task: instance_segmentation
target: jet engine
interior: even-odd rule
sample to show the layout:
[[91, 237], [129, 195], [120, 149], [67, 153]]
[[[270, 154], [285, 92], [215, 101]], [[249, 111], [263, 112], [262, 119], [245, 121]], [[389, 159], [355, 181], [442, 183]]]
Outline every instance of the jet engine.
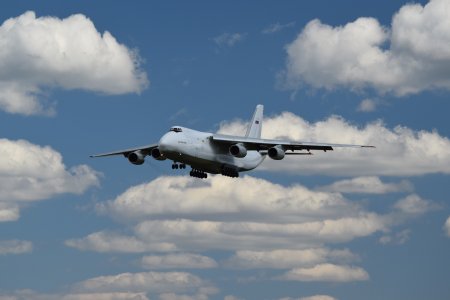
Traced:
[[153, 148], [151, 152], [151, 156], [155, 159], [158, 160], [164, 160], [167, 158], [163, 156], [160, 151], [159, 148]]
[[229, 153], [234, 156], [240, 158], [242, 158], [246, 156], [247, 154], [247, 150], [243, 144], [242, 143], [238, 143], [229, 147]]
[[128, 159], [132, 164], [139, 165], [143, 164], [145, 160], [145, 155], [139, 150], [134, 152], [129, 153], [127, 157]]
[[268, 150], [268, 156], [272, 159], [276, 160], [280, 160], [284, 158], [285, 156], [285, 152], [280, 145], [278, 145], [273, 147]]

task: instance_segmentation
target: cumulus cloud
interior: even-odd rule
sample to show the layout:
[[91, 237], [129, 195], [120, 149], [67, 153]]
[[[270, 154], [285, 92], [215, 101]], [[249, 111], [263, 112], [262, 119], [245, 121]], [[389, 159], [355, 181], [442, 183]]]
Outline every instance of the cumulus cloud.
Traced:
[[212, 39], [217, 46], [222, 47], [233, 47], [235, 44], [244, 40], [246, 36], [246, 33], [230, 33], [226, 32], [222, 34], [217, 36]]
[[[306, 261], [308, 249], [314, 248], [321, 249], [325, 243], [340, 243], [371, 235], [377, 232], [388, 232], [391, 228], [432, 209], [434, 204], [413, 194], [398, 200], [386, 214], [379, 214], [366, 209], [361, 203], [355, 203], [345, 198], [342, 194], [334, 192], [315, 191], [299, 185], [284, 186], [247, 176], [237, 179], [233, 179], [221, 176], [212, 176], [203, 182], [190, 177], [178, 176], [176, 177], [160, 177], [150, 182], [132, 187], [114, 199], [106, 202], [99, 206], [99, 210], [118, 219], [134, 224], [125, 235], [114, 232], [103, 231], [95, 232], [85, 237], [65, 241], [66, 245], [83, 250], [103, 252], [122, 252], [139, 253], [152, 251], [163, 252], [198, 252], [212, 250], [238, 251], [230, 262], [240, 262], [244, 266], [259, 265], [269, 267], [273, 257], [283, 258], [288, 255], [299, 264], [302, 260]], [[323, 249], [308, 257], [317, 264], [336, 260], [337, 250]], [[342, 255], [338, 261], [343, 262]], [[164, 258], [156, 257], [158, 261]], [[297, 252], [289, 250], [302, 250]]]
[[403, 180], [397, 183], [385, 183], [381, 181], [379, 177], [371, 176], [364, 176], [350, 179], [342, 180], [337, 181], [329, 185], [318, 188], [318, 190], [331, 192], [348, 193], [373, 194], [382, 194], [400, 192], [409, 192], [413, 190], [413, 185], [409, 181]]
[[0, 200], [0, 222], [2, 222], [15, 221], [19, 219], [20, 215], [20, 213], [19, 206], [11, 203], [1, 202]]
[[382, 93], [389, 92], [400, 96], [435, 89], [450, 89], [450, 52], [448, 46], [450, 42], [450, 2], [446, 0], [432, 0], [424, 6], [417, 4], [406, 4], [395, 14], [392, 20], [391, 28], [382, 27], [376, 19], [363, 17], [342, 26], [332, 27], [316, 19], [308, 23], [295, 40], [286, 47], [287, 55], [286, 69], [283, 78], [283, 83], [287, 88], [296, 89], [303, 84], [307, 84], [317, 88], [333, 89], [340, 86], [354, 89], [373, 88]]
[[80, 89], [114, 95], [126, 93], [140, 93], [148, 84], [146, 73], [140, 69], [141, 61], [136, 51], [132, 50], [121, 44], [107, 31], [103, 33], [98, 32], [92, 21], [82, 14], [73, 15], [63, 19], [52, 17], [36, 17], [35, 12], [29, 11], [17, 17], [4, 21], [0, 28], [0, 38], [2, 51], [0, 53], [0, 108], [10, 113], [15, 113], [27, 115], [38, 114], [53, 114], [53, 107], [46, 105], [41, 96], [50, 88], [57, 88], [69, 90]]
[[[283, 280], [325, 281], [343, 281], [365, 280], [369, 277], [363, 269], [348, 265], [359, 261], [358, 256], [347, 249], [340, 250], [327, 248], [327, 244], [342, 243], [379, 232], [386, 234], [396, 226], [419, 214], [410, 210], [410, 204], [432, 204], [418, 196], [401, 199], [384, 215], [369, 210], [361, 203], [351, 201], [338, 192], [312, 190], [297, 184], [286, 186], [247, 176], [236, 179], [220, 176], [213, 176], [201, 181], [191, 177], [181, 176], [172, 177], [164, 176], [128, 189], [114, 199], [106, 201], [97, 207], [99, 211], [129, 225], [121, 232], [99, 231], [87, 236], [66, 241], [66, 245], [82, 250], [105, 252], [143, 253], [148, 252], [172, 252], [164, 255], [149, 254], [143, 257], [141, 266], [148, 269], [211, 268], [217, 266], [217, 262], [202, 254], [208, 251], [224, 251], [235, 252], [229, 258], [222, 261], [222, 266], [237, 269], [284, 269]], [[206, 293], [177, 291], [160, 292], [175, 297], [190, 297]], [[99, 289], [100, 293], [117, 291]], [[109, 277], [101, 282], [115, 280]]]
[[261, 33], [266, 34], [271, 34], [276, 33], [283, 30], [284, 29], [292, 27], [295, 25], [295, 22], [291, 22], [283, 24], [281, 24], [278, 22], [276, 23], [274, 23], [268, 26], [261, 31]]
[[[410, 176], [437, 173], [450, 174], [450, 140], [435, 131], [416, 131], [403, 126], [397, 126], [392, 129], [387, 128], [381, 121], [370, 123], [362, 127], [356, 126], [337, 116], [332, 116], [325, 120], [314, 123], [310, 123], [298, 116], [289, 112], [282, 113], [265, 119], [262, 134], [263, 138], [276, 139], [289, 139], [299, 141], [375, 145], [376, 149], [356, 149], [336, 148], [331, 152], [324, 153], [316, 150], [313, 155], [297, 157], [290, 156], [280, 161], [266, 160], [260, 168], [270, 171], [280, 171], [298, 174], [320, 174], [342, 176]], [[232, 134], [244, 134], [247, 123], [237, 120], [230, 122], [223, 122], [218, 132]]]
[[[206, 281], [189, 273], [175, 272], [169, 273], [123, 273], [118, 275], [97, 277], [86, 280], [72, 286], [71, 292], [47, 294], [28, 289], [24, 290], [19, 290], [9, 293], [4, 293], [0, 294], [0, 300], [149, 300], [150, 295], [151, 299], [172, 300], [208, 300], [209, 296], [217, 292], [216, 288]], [[176, 292], [182, 292], [187, 294], [176, 294]], [[106, 291], [96, 291], [96, 289], [101, 290]]]
[[7, 295], [0, 295], [0, 300], [150, 300], [144, 293], [121, 292], [109, 293], [77, 293], [55, 294], [47, 294], [39, 293], [35, 291], [31, 290], [19, 290]]
[[378, 103], [375, 100], [371, 99], [365, 99], [361, 101], [357, 109], [357, 111], [366, 112], [371, 112], [375, 111]]
[[133, 236], [129, 236], [118, 234], [119, 233], [101, 231], [93, 233], [81, 239], [70, 239], [65, 241], [65, 245], [71, 247], [86, 251], [107, 252], [130, 253], [138, 253], [154, 251], [157, 252], [164, 252], [176, 250], [176, 246], [171, 243], [147, 243]]
[[369, 274], [363, 269], [358, 267], [346, 266], [330, 264], [322, 264], [309, 268], [296, 268], [287, 272], [279, 278], [283, 280], [296, 281], [304, 281], [308, 282], [313, 281], [338, 282], [364, 281], [369, 279]]
[[170, 293], [162, 293], [164, 294], [160, 294], [158, 298], [160, 300], [207, 300], [209, 299], [209, 295], [207, 294], [201, 294], [201, 293], [193, 295], [189, 295]]
[[447, 236], [450, 237], [450, 217], [448, 217], [444, 225], [444, 230]]
[[235, 255], [226, 262], [226, 265], [230, 267], [246, 269], [260, 268], [281, 269], [288, 269], [298, 267], [313, 266], [320, 263], [324, 263], [328, 261], [350, 262], [353, 261], [358, 260], [358, 256], [347, 250], [332, 250], [325, 248], [313, 248], [309, 249], [294, 250], [286, 249], [280, 249], [269, 251], [251, 251], [245, 250], [237, 251]]
[[423, 214], [431, 210], [436, 207], [436, 205], [430, 201], [423, 199], [418, 195], [414, 194], [411, 194], [395, 203], [394, 207], [400, 212], [407, 215], [418, 215]]
[[16, 140], [0, 139], [0, 190], [2, 191], [0, 195], [0, 221], [13, 221], [19, 219], [19, 209], [22, 204], [26, 202], [47, 199], [59, 194], [66, 193], [82, 194], [88, 188], [99, 184], [99, 174], [86, 165], [80, 165], [67, 169], [62, 160], [61, 154], [48, 146], [42, 146], [36, 145], [24, 140]]
[[214, 268], [218, 266], [217, 262], [213, 259], [209, 257], [196, 254], [186, 253], [177, 253], [179, 254], [159, 255], [160, 256], [154, 255], [144, 256], [141, 261], [142, 267], [148, 269], [182, 269], [186, 268], [191, 269], [203, 269]]
[[380, 243], [385, 245], [388, 244], [402, 245], [408, 241], [410, 236], [411, 230], [407, 229], [406, 229], [392, 235], [383, 235], [379, 240]]
[[146, 292], [154, 294], [169, 293], [195, 293], [200, 291], [205, 294], [211, 294], [216, 292], [216, 288], [206, 281], [190, 273], [182, 272], [143, 272], [139, 273], [123, 273], [115, 275], [105, 276], [101, 276], [85, 280], [74, 285], [74, 290], [81, 292], [103, 292], [107, 293], [118, 292]]
[[303, 297], [299, 299], [301, 300], [337, 300], [336, 298], [326, 295], [313, 295], [315, 296]]
[[28, 253], [32, 252], [33, 248], [33, 246], [32, 242], [28, 241], [16, 240], [0, 240], [0, 255], [15, 254], [21, 254]]
[[[180, 249], [199, 251], [200, 250], [229, 250], [248, 249], [252, 250], [263, 249], [290, 248], [299, 248], [327, 242], [335, 243], [348, 241], [359, 237], [366, 236], [383, 229], [385, 225], [381, 216], [371, 213], [362, 214], [357, 216], [334, 219], [322, 219], [310, 222], [282, 224], [253, 222], [229, 222], [181, 220], [147, 221], [142, 222], [136, 226], [135, 231], [138, 237], [150, 243], [157, 243], [174, 241]], [[159, 232], [159, 236], [155, 236], [153, 232]]]
[[70, 294], [64, 295], [59, 299], [66, 300], [149, 300], [149, 298], [143, 293], [120, 292], [114, 293], [90, 293]]
[[[131, 187], [113, 200], [100, 204], [97, 208], [100, 212], [107, 213], [121, 219], [133, 220], [142, 219], [153, 216], [182, 217], [195, 219], [213, 217], [217, 220], [225, 220], [241, 219], [257, 221], [290, 222], [305, 220], [321, 216], [334, 216], [355, 214], [359, 211], [357, 206], [348, 201], [341, 194], [314, 191], [300, 185], [295, 185], [287, 187], [264, 180], [248, 176], [241, 177], [239, 185], [234, 179], [221, 176], [212, 176], [210, 180], [201, 182], [189, 177], [179, 176], [177, 177], [160, 177], [150, 182]], [[255, 187], [248, 190], [248, 186]], [[262, 193], [266, 197], [261, 197]]]

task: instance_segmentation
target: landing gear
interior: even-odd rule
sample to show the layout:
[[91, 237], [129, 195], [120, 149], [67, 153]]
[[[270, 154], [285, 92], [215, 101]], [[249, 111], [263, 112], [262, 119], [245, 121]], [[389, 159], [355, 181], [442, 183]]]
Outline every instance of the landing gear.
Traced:
[[182, 163], [181, 164], [173, 163], [172, 165], [172, 169], [184, 169], [186, 168], [186, 164]]
[[190, 172], [190, 176], [198, 178], [205, 179], [207, 178], [207, 173], [205, 173], [205, 172], [194, 169], [193, 168]]
[[222, 167], [222, 169], [221, 174], [225, 176], [236, 178], [239, 177], [239, 173], [237, 169], [233, 167], [227, 166], [226, 165]]

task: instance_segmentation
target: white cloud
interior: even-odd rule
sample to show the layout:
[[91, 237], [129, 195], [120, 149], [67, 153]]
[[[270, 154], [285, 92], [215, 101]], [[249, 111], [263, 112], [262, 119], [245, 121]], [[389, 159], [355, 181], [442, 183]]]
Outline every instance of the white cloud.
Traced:
[[279, 279], [285, 280], [298, 281], [307, 281], [305, 282], [313, 281], [340, 282], [364, 281], [369, 279], [369, 275], [364, 269], [357, 267], [346, 266], [330, 264], [322, 264], [309, 268], [297, 268], [289, 271], [282, 275]]
[[[100, 252], [128, 252], [132, 253], [154, 251], [171, 251], [175, 250], [188, 251], [229, 250], [235, 251], [242, 250], [251, 250], [298, 249], [320, 245], [324, 243], [339, 243], [349, 241], [353, 239], [370, 235], [378, 231], [384, 231], [388, 223], [385, 217], [362, 211], [351, 217], [340, 217], [336, 219], [329, 219], [322, 217], [314, 221], [297, 223], [239, 222], [226, 221], [222, 222], [214, 221], [197, 221], [185, 219], [163, 220], [154, 220], [142, 221], [134, 227], [134, 236], [111, 240], [105, 232], [95, 232], [84, 238], [66, 241], [66, 245], [82, 250], [90, 250]], [[138, 244], [140, 248], [130, 247], [126, 244], [126, 240], [131, 240]], [[162, 249], [156, 249], [160, 247], [168, 246]]]
[[444, 225], [444, 230], [447, 236], [450, 237], [450, 216], [449, 216], [446, 221]]
[[2, 191], [0, 195], [0, 221], [13, 221], [18, 219], [20, 206], [25, 202], [47, 199], [59, 194], [66, 193], [82, 194], [88, 187], [99, 185], [99, 174], [86, 165], [80, 165], [67, 169], [63, 163], [61, 154], [48, 146], [43, 147], [24, 140], [16, 140], [0, 139], [0, 190]]
[[[260, 169], [275, 171], [291, 172], [297, 174], [321, 174], [343, 176], [381, 176], [410, 176], [437, 173], [450, 174], [450, 140], [435, 131], [417, 131], [401, 126], [397, 126], [393, 129], [389, 129], [380, 121], [368, 124], [364, 127], [359, 127], [351, 124], [340, 117], [332, 116], [325, 120], [314, 123], [310, 123], [300, 117], [288, 112], [264, 119], [262, 135], [265, 138], [286, 138], [299, 141], [375, 145], [376, 149], [355, 149], [337, 148], [333, 151], [325, 153], [316, 150], [312, 156], [290, 156], [280, 161], [274, 161], [269, 158], [261, 165]], [[222, 123], [219, 132], [233, 134], [245, 134], [246, 123], [241, 121], [234, 121], [227, 123]]]
[[402, 213], [409, 215], [418, 215], [423, 214], [431, 210], [436, 207], [433, 203], [427, 200], [423, 199], [419, 196], [415, 194], [412, 194], [396, 202], [394, 206], [397, 209]]
[[217, 46], [221, 47], [225, 47], [225, 46], [229, 47], [233, 47], [235, 44], [244, 40], [246, 36], [246, 33], [229, 33], [227, 32], [213, 38], [213, 40]]
[[337, 300], [336, 298], [326, 295], [316, 295], [315, 296], [303, 297], [299, 299], [301, 300]]
[[[112, 201], [108, 201], [98, 206], [98, 211], [110, 214], [120, 219], [134, 220], [154, 216], [160, 216], [180, 218], [181, 217], [197, 219], [212, 216], [217, 220], [224, 219], [230, 220], [237, 219], [260, 221], [271, 220], [277, 222], [296, 222], [326, 215], [330, 217], [334, 216], [354, 214], [358, 211], [357, 206], [348, 201], [341, 194], [314, 191], [300, 185], [295, 185], [287, 187], [264, 180], [248, 176], [239, 179], [239, 184], [233, 179], [221, 176], [212, 176], [209, 180], [200, 182], [192, 178], [184, 176], [176, 177], [160, 177], [150, 182], [131, 187]], [[261, 194], [267, 195], [261, 198]], [[248, 186], [254, 187], [250, 190]]]
[[147, 243], [132, 236], [121, 235], [113, 232], [95, 232], [81, 239], [70, 239], [66, 241], [64, 245], [82, 250], [87, 250], [99, 252], [139, 253], [152, 251], [163, 252], [172, 251], [176, 250], [175, 245], [170, 243]]
[[209, 298], [210, 297], [206, 294], [186, 295], [181, 295], [173, 293], [165, 293], [159, 295], [158, 299], [163, 300], [208, 300]]
[[377, 106], [377, 102], [375, 100], [371, 99], [365, 99], [361, 101], [357, 109], [357, 111], [366, 112], [371, 112], [375, 111]]
[[149, 298], [143, 293], [118, 292], [114, 293], [91, 293], [73, 294], [69, 294], [65, 295], [60, 299], [65, 300], [149, 300]]
[[312, 248], [310, 249], [293, 250], [285, 249], [280, 249], [269, 251], [251, 251], [245, 250], [237, 251], [235, 255], [226, 262], [226, 265], [230, 267], [248, 269], [257, 268], [288, 269], [298, 267], [312, 266], [329, 261], [349, 262], [358, 260], [358, 256], [352, 253], [348, 250], [332, 250], [325, 248]]
[[150, 182], [132, 187], [114, 199], [99, 206], [99, 210], [116, 218], [137, 224], [132, 230], [132, 236], [125, 236], [115, 233], [103, 231], [93, 233], [86, 237], [67, 241], [66, 245], [80, 249], [104, 252], [188, 251], [201, 251], [214, 249], [245, 250], [301, 249], [319, 245], [325, 242], [342, 242], [369, 235], [381, 230], [385, 230], [386, 222], [384, 217], [366, 210], [360, 204], [351, 202], [338, 193], [333, 193], [314, 191], [299, 185], [283, 186], [261, 179], [245, 176], [236, 180], [221, 176], [212, 176], [204, 181], [199, 181], [194, 178], [183, 176], [175, 177], [160, 177]]
[[154, 294], [167, 293], [176, 293], [180, 292], [187, 293], [195, 293], [199, 291], [203, 293], [210, 294], [216, 292], [216, 288], [206, 281], [192, 274], [184, 272], [142, 272], [140, 273], [123, 273], [115, 275], [105, 276], [101, 276], [85, 280], [75, 285], [74, 289], [80, 292], [103, 292], [107, 293], [118, 292], [146, 292]]
[[121, 292], [107, 293], [77, 293], [55, 294], [44, 294], [36, 292], [32, 290], [18, 290], [11, 294], [7, 295], [0, 295], [0, 300], [150, 300], [144, 293]]
[[228, 295], [224, 297], [224, 300], [240, 300], [240, 299], [232, 295]]
[[[296, 249], [326, 242], [335, 243], [348, 241], [360, 237], [367, 236], [384, 229], [385, 224], [383, 218], [375, 214], [363, 214], [353, 217], [334, 219], [323, 219], [310, 222], [286, 224], [244, 222], [225, 222], [181, 220], [163, 220], [145, 221], [138, 224], [135, 229], [135, 234], [141, 239], [149, 243], [160, 243], [164, 242], [175, 243], [177, 248], [190, 251], [213, 250], [239, 250], [244, 249], [253, 250], [285, 248], [292, 248]], [[158, 231], [158, 235], [153, 234]]]
[[271, 34], [276, 33], [284, 29], [292, 27], [295, 25], [295, 22], [290, 22], [285, 24], [281, 24], [278, 22], [273, 24], [272, 24], [262, 30], [261, 33], [266, 34]]
[[283, 81], [287, 88], [296, 89], [304, 83], [308, 84], [316, 88], [332, 89], [339, 86], [348, 87], [353, 89], [374, 88], [380, 92], [391, 92], [399, 96], [439, 88], [450, 90], [450, 51], [448, 45], [450, 41], [450, 2], [446, 0], [432, 0], [424, 6], [417, 4], [406, 4], [394, 15], [390, 29], [381, 26], [376, 19], [363, 17], [342, 26], [333, 27], [322, 23], [317, 19], [309, 22], [293, 42], [286, 47], [288, 57]]
[[348, 193], [375, 194], [382, 194], [400, 192], [409, 192], [413, 190], [412, 184], [408, 181], [404, 180], [400, 182], [396, 183], [385, 183], [381, 181], [379, 177], [371, 176], [365, 176], [363, 177], [357, 177], [355, 178], [337, 181], [329, 185], [318, 188], [318, 190], [331, 192]]
[[33, 248], [33, 246], [32, 242], [28, 241], [18, 240], [0, 240], [0, 255], [15, 254], [21, 254], [28, 253], [32, 252]]
[[148, 269], [179, 269], [183, 268], [194, 269], [203, 269], [214, 268], [218, 266], [217, 262], [213, 259], [209, 257], [196, 254], [184, 253], [180, 253], [176, 254], [162, 255], [156, 256], [158, 255], [145, 256], [142, 258], [141, 263], [142, 267]]
[[[105, 252], [139, 253], [152, 252], [199, 252], [211, 250], [238, 251], [231, 261], [244, 267], [269, 267], [274, 264], [274, 256], [281, 267], [281, 260], [287, 259], [286, 265], [306, 263], [308, 249], [314, 248], [316, 256], [310, 255], [311, 263], [337, 262], [342, 263], [344, 257], [334, 258], [337, 250], [324, 249], [323, 245], [329, 243], [343, 243], [357, 238], [369, 236], [377, 232], [387, 233], [394, 227], [434, 208], [434, 204], [414, 194], [404, 197], [393, 204], [392, 209], [384, 214], [375, 213], [365, 208], [362, 203], [349, 201], [342, 194], [334, 192], [314, 191], [300, 185], [283, 186], [249, 176], [233, 179], [221, 176], [213, 176], [201, 182], [194, 178], [183, 176], [169, 177], [165, 176], [130, 188], [114, 199], [100, 204], [97, 210], [132, 225], [124, 230], [125, 234], [112, 231], [99, 231], [82, 238], [67, 240], [65, 245], [82, 250]], [[367, 189], [373, 192], [394, 192], [405, 185], [396, 183], [392, 185], [378, 183]], [[158, 261], [177, 256], [153, 257]]]
[[37, 114], [50, 114], [54, 112], [53, 107], [47, 105], [42, 101], [41, 96], [47, 88], [80, 89], [114, 95], [126, 93], [140, 93], [148, 84], [146, 73], [140, 70], [140, 60], [136, 52], [117, 42], [115, 38], [106, 30], [103, 34], [98, 32], [92, 21], [82, 14], [73, 15], [63, 19], [52, 17], [36, 17], [35, 12], [29, 11], [17, 17], [6, 20], [0, 27], [0, 41], [2, 41], [2, 50], [0, 54], [0, 108], [10, 113], [16, 113], [28, 115]]
[[392, 244], [401, 245], [407, 242], [408, 241], [410, 236], [411, 230], [407, 229], [405, 229], [393, 235], [383, 235], [379, 240], [380, 243], [383, 244]]
[[20, 213], [19, 206], [11, 203], [1, 202], [0, 203], [0, 222], [2, 222], [15, 221], [19, 219], [20, 215]]

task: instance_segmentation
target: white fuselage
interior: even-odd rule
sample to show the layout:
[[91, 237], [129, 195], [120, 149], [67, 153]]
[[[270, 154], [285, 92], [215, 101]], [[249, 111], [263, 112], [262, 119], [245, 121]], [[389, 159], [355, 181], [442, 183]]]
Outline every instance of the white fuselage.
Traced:
[[252, 170], [262, 163], [266, 155], [262, 154], [257, 151], [248, 151], [245, 157], [241, 158], [235, 157], [229, 153], [229, 146], [213, 143], [211, 139], [213, 133], [202, 132], [183, 127], [177, 127], [180, 131], [170, 131], [163, 136], [158, 143], [158, 147], [162, 155], [166, 158], [179, 163], [183, 163], [192, 166], [192, 168], [205, 172], [216, 174], [220, 173], [225, 166], [235, 168], [238, 172]]

